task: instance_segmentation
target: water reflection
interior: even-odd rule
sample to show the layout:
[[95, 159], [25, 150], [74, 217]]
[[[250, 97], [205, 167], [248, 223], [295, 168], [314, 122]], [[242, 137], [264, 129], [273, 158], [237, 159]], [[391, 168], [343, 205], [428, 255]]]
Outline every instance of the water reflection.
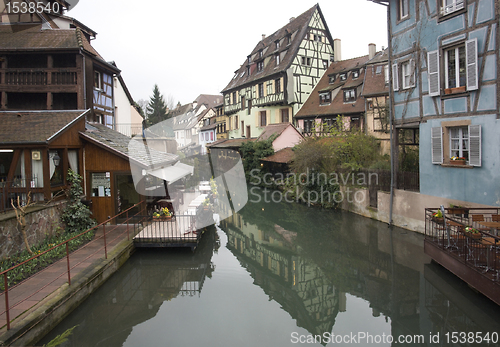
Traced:
[[218, 235], [212, 226], [204, 235], [195, 254], [188, 250], [171, 251], [167, 252], [161, 249], [138, 250], [128, 262], [123, 265], [119, 272], [120, 276], [113, 276], [86, 302], [75, 310], [58, 328], [37, 344], [42, 345], [71, 326], [78, 325], [70, 339], [64, 346], [123, 346], [134, 327], [157, 316], [161, 306], [166, 302], [182, 297], [199, 297], [206, 279], [212, 277], [215, 267], [211, 260], [213, 255], [220, 247]]
[[[498, 307], [482, 296], [474, 292], [461, 281], [439, 266], [431, 262], [422, 250], [423, 238], [419, 235], [396, 228], [392, 231], [384, 224], [339, 211], [325, 213], [299, 205], [268, 203], [263, 200], [257, 204], [249, 204], [241, 212], [224, 221], [221, 226], [228, 236], [228, 247], [252, 276], [255, 284], [261, 287], [271, 300], [275, 300], [295, 320], [297, 325], [306, 329], [310, 335], [330, 336], [336, 332], [335, 321], [349, 309], [347, 297], [353, 297], [368, 302], [373, 317], [383, 317], [390, 326], [389, 332], [395, 340], [398, 336], [421, 340], [413, 345], [435, 345], [438, 334], [440, 344], [447, 345], [452, 332], [478, 332], [482, 334], [498, 332], [500, 313]], [[359, 322], [351, 318], [350, 331], [356, 333], [362, 331], [364, 317], [359, 317]], [[382, 333], [375, 329], [366, 332], [373, 335]], [[462, 345], [470, 345], [466, 340]]]
[[[430, 261], [423, 251], [423, 239], [420, 235], [395, 228], [392, 232], [385, 224], [341, 211], [324, 211], [296, 204], [262, 202], [250, 201], [240, 212], [221, 222], [220, 228], [206, 233], [195, 253], [181, 251], [147, 250], [136, 253], [118, 272], [38, 345], [42, 345], [68, 328], [78, 324], [72, 337], [64, 346], [227, 346], [293, 346], [293, 336], [323, 336], [357, 334], [361, 332], [374, 336], [384, 334], [399, 337], [424, 337], [421, 343], [406, 343], [397, 345], [447, 346], [446, 333], [461, 332], [500, 332], [500, 309], [487, 299], [473, 291], [449, 272]], [[364, 346], [376, 344], [359, 340], [356, 345]], [[429, 339], [439, 333], [439, 341]], [[466, 342], [454, 345], [474, 345]], [[391, 343], [376, 343], [387, 347]]]

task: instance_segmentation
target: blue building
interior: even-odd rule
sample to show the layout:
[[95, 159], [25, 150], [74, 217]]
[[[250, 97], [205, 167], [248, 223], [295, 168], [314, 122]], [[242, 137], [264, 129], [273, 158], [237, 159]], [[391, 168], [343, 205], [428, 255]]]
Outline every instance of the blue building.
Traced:
[[389, 24], [392, 85], [391, 96], [395, 134], [410, 130], [414, 132], [419, 144], [420, 193], [450, 199], [495, 206], [500, 206], [500, 146], [499, 85], [498, 75], [499, 61], [499, 0], [371, 0], [389, 6]]

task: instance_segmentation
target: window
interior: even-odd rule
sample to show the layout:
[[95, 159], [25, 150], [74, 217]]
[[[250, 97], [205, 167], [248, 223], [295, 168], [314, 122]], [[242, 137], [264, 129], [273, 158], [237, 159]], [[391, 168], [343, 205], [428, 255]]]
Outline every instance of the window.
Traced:
[[326, 69], [328, 68], [329, 61], [325, 59], [322, 60], [323, 68]]
[[247, 58], [247, 62], [250, 64], [252, 61], [250, 54]]
[[288, 123], [289, 121], [289, 110], [287, 109], [282, 109], [280, 110], [281, 116], [281, 122], [284, 123]]
[[245, 98], [243, 95], [241, 98], [241, 106], [240, 106], [242, 110], [244, 110], [246, 106], [245, 105]]
[[[431, 128], [431, 147], [432, 163], [437, 164], [448, 163], [449, 158], [454, 157], [461, 157], [465, 158], [470, 166], [481, 166], [481, 125], [473, 125], [455, 126], [456, 122], [450, 126], [446, 127], [446, 122], [442, 122], [443, 127], [435, 127]], [[446, 135], [449, 139], [449, 143], [443, 143], [443, 139]], [[448, 158], [444, 161], [443, 158], [445, 153]]]
[[236, 92], [233, 92], [232, 95], [232, 104], [235, 104], [236, 102]]
[[264, 85], [263, 83], [259, 83], [258, 86], [258, 97], [260, 98], [264, 97]]
[[334, 75], [329, 75], [329, 84], [333, 84], [335, 81], [335, 75], [333, 74]]
[[258, 53], [258, 57], [261, 58], [263, 57], [263, 52], [261, 49]]
[[459, 46], [446, 50], [444, 55], [445, 59], [445, 89], [451, 88], [466, 87], [466, 65], [465, 50], [465, 46]]
[[259, 120], [259, 126], [264, 127], [267, 125], [267, 112], [265, 111], [260, 111]]
[[[477, 43], [477, 38], [467, 41], [463, 44], [452, 47], [443, 48], [442, 54], [444, 57], [444, 73], [442, 77], [440, 72], [439, 55], [439, 50], [428, 52], [428, 72], [429, 96], [439, 96], [441, 93], [441, 86], [444, 85], [444, 94], [454, 94], [478, 89]], [[441, 82], [441, 78], [444, 78], [444, 83]]]
[[252, 99], [248, 100], [248, 109], [247, 114], [250, 115], [251, 113], [252, 104], [252, 100], [250, 100]]
[[354, 70], [353, 73], [353, 79], [355, 79], [359, 77], [359, 70]]
[[275, 55], [276, 65], [277, 67], [280, 63], [280, 57], [279, 53]]
[[356, 93], [355, 89], [346, 89], [348, 90], [344, 90], [344, 102], [352, 102], [356, 100]]
[[347, 75], [346, 73], [342, 73], [341, 75], [340, 73], [340, 79], [341, 81], [345, 81], [347, 79]]
[[414, 66], [415, 66], [412, 59], [408, 60], [410, 61], [403, 62], [401, 65], [402, 75], [401, 81], [402, 79], [402, 88], [405, 89], [411, 88], [415, 86], [415, 75]]
[[263, 61], [259, 61], [257, 64], [257, 71], [260, 72], [262, 71], [264, 66], [264, 62]]
[[275, 48], [277, 51], [280, 47], [280, 44], [279, 40], [275, 42]]
[[446, 15], [455, 12], [464, 8], [464, 0], [440, 0], [441, 2], [441, 15]]
[[281, 93], [281, 79], [276, 79], [275, 82], [275, 92], [276, 94]]
[[331, 93], [329, 92], [323, 92], [319, 94], [320, 100], [320, 105], [329, 105], [331, 102]]
[[464, 157], [468, 162], [469, 156], [469, 142], [468, 127], [449, 127], [450, 145], [450, 157]]
[[311, 66], [311, 58], [309, 57], [301, 57], [301, 61], [302, 65]]
[[408, 17], [409, 15], [409, 0], [399, 0], [399, 20], [402, 20]]
[[238, 120], [238, 116], [237, 115], [235, 116], [234, 129], [238, 129], [239, 124]]
[[309, 120], [308, 119], [304, 120], [304, 132], [306, 133], [310, 133], [312, 129], [313, 120]]
[[384, 66], [384, 71], [385, 83], [386, 85], [389, 84], [389, 66], [387, 65]]
[[102, 77], [100, 72], [98, 71], [94, 71], [94, 88], [97, 89], [102, 90]]

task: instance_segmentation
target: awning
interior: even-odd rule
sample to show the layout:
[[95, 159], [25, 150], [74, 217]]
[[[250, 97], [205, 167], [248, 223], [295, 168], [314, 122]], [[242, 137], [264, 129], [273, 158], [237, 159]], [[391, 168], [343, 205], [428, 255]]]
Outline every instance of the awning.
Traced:
[[194, 171], [194, 167], [189, 165], [184, 164], [178, 161], [175, 165], [169, 166], [155, 170], [147, 171], [147, 174], [151, 175], [166, 181], [170, 184], [180, 179], [189, 175], [192, 175]]

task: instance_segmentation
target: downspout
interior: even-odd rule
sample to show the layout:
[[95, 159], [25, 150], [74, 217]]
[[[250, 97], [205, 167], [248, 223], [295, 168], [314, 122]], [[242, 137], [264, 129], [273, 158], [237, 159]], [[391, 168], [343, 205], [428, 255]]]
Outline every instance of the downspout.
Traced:
[[83, 89], [84, 105], [84, 109], [88, 108], [87, 107], [87, 102], [86, 83], [86, 59], [85, 54], [82, 53], [82, 48], [80, 48], [80, 50], [79, 54], [82, 56], [83, 60]]
[[390, 10], [390, 6], [388, 3], [387, 7], [388, 29], [388, 50], [389, 48], [388, 57], [389, 85], [389, 108], [390, 130], [390, 149], [391, 171], [390, 196], [389, 226], [393, 226], [393, 211], [394, 189], [394, 141], [393, 128], [394, 124], [393, 117], [393, 104], [392, 100], [393, 96], [393, 88], [392, 83], [393, 81], [391, 61], [392, 61], [392, 45], [391, 38], [392, 26]]

